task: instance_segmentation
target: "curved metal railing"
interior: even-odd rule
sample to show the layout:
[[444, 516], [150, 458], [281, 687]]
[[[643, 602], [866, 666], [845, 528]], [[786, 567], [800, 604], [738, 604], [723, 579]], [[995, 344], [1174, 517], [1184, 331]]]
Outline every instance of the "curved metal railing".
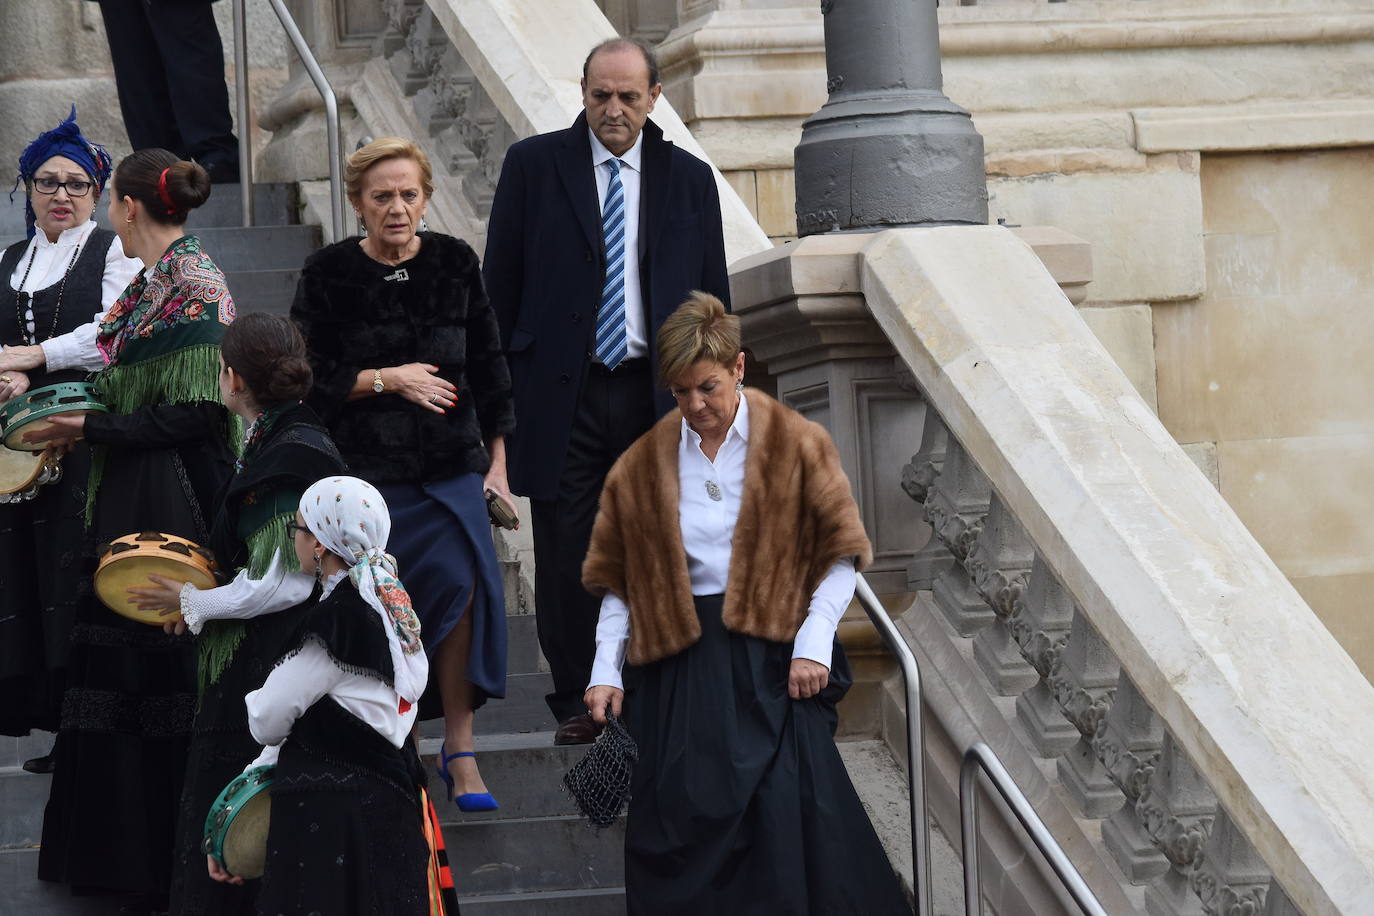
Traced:
[[994, 752], [984, 742], [976, 742], [965, 751], [961, 766], [959, 786], [965, 905], [966, 916], [982, 916], [982, 902], [979, 874], [977, 795], [977, 774], [981, 768], [1060, 880], [1072, 898], [1087, 916], [1107, 916], [1106, 912], [1072, 863], [1044, 824]]
[[[267, 0], [271, 6], [323, 101], [325, 109], [333, 238], [337, 240], [344, 237], [344, 206], [340, 128], [337, 97], [331, 85], [283, 0]], [[244, 226], [252, 226], [254, 222], [254, 204], [252, 188], [252, 124], [249, 106], [249, 75], [245, 0], [233, 0], [233, 23], [235, 42], [236, 96], [241, 179], [242, 218]]]
[[930, 843], [926, 796], [924, 739], [919, 666], [914, 654], [863, 576], [857, 576], [856, 596], [885, 644], [896, 657], [901, 668], [905, 688], [910, 817], [912, 836], [913, 883], [916, 900], [916, 916], [932, 916], [930, 876]]

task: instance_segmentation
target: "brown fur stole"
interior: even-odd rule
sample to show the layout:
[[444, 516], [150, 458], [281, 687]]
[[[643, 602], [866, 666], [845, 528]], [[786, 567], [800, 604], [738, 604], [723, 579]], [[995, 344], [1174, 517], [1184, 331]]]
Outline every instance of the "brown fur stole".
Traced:
[[[872, 552], [836, 448], [825, 429], [755, 389], [747, 389], [750, 427], [742, 502], [735, 530], [722, 614], [724, 624], [730, 631], [778, 642], [791, 642], [805, 619], [811, 594], [836, 560], [853, 556], [860, 571], [871, 563]], [[679, 521], [678, 449], [681, 433], [681, 413], [675, 410], [663, 418], [620, 457], [607, 478], [583, 571], [583, 585], [596, 596], [611, 591], [629, 604], [631, 623], [628, 661], [639, 666], [676, 654], [700, 639]]]

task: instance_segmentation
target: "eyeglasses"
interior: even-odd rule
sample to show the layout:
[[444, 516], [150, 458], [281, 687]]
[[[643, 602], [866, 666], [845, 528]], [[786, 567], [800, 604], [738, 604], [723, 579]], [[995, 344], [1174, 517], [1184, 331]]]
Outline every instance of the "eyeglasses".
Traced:
[[89, 193], [94, 186], [93, 182], [83, 180], [59, 181], [52, 178], [43, 177], [34, 179], [33, 184], [34, 188], [44, 195], [54, 195], [61, 188], [65, 188], [69, 196], [76, 198], [83, 197]]
[[286, 528], [288, 535], [294, 539], [299, 532], [308, 532], [309, 530], [307, 526], [292, 521], [287, 523]]

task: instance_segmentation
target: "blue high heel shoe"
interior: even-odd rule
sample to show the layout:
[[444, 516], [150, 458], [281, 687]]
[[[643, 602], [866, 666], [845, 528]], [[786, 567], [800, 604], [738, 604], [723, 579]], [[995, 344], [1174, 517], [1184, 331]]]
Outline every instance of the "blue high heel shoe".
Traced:
[[476, 757], [475, 751], [463, 751], [447, 754], [441, 744], [442, 765], [435, 768], [446, 786], [448, 793], [461, 812], [469, 813], [496, 810], [499, 806], [490, 793], [467, 793], [453, 796], [454, 784], [452, 776], [448, 773], [447, 766], [452, 760], [465, 757]]

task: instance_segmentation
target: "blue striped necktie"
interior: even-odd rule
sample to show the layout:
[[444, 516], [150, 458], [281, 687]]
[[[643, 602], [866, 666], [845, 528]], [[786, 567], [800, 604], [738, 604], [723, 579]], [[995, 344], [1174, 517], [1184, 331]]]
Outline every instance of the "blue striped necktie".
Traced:
[[607, 264], [596, 328], [595, 355], [597, 360], [610, 368], [615, 368], [628, 353], [624, 284], [625, 264], [625, 206], [623, 185], [620, 176], [621, 160], [612, 157], [607, 163], [611, 171], [602, 217], [603, 238]]

